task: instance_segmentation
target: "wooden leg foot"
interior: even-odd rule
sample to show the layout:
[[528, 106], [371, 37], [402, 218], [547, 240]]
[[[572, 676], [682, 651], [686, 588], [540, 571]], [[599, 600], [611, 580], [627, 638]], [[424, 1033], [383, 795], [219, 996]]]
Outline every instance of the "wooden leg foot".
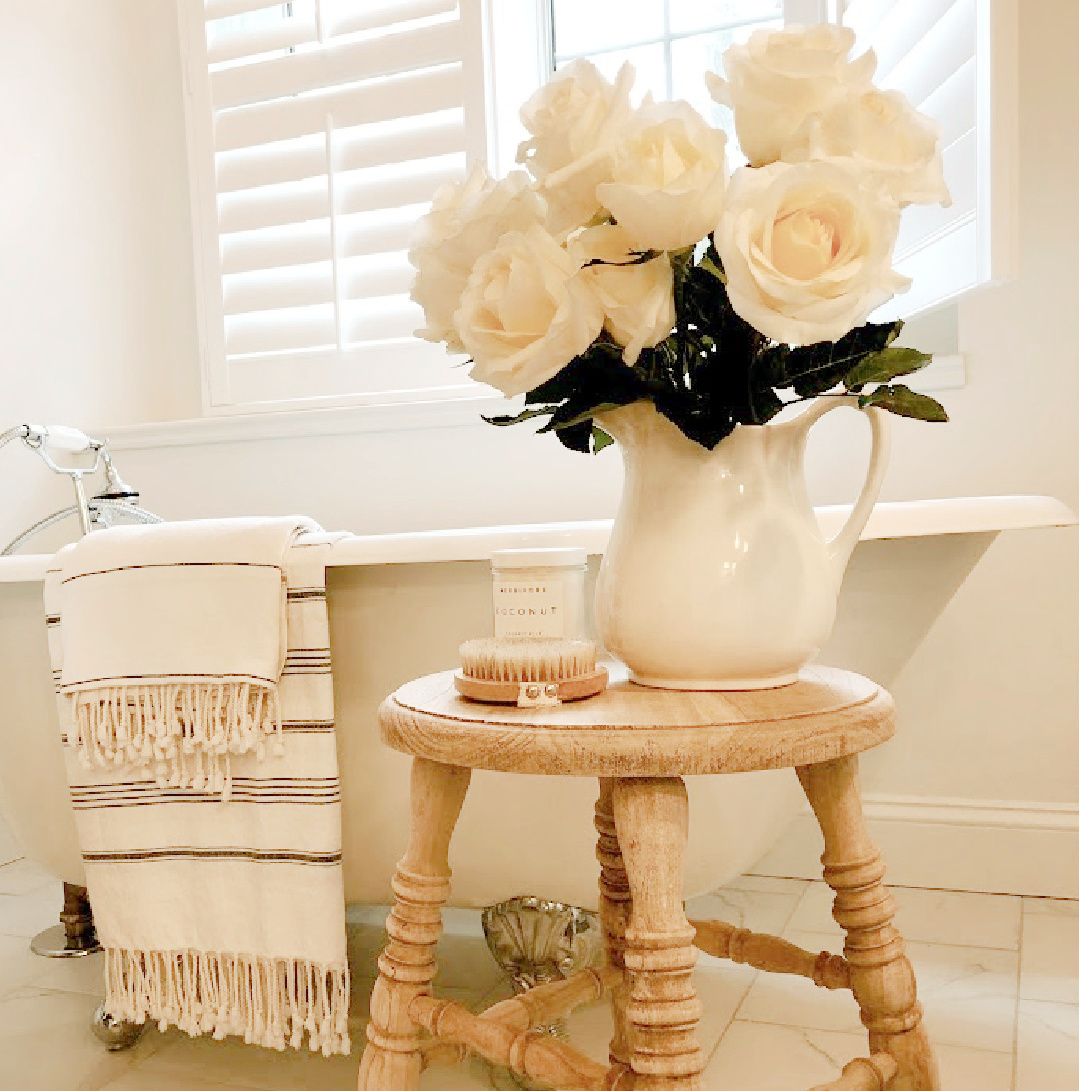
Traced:
[[799, 769], [798, 775], [825, 838], [824, 877], [835, 893], [833, 916], [846, 932], [844, 955], [850, 967], [851, 987], [869, 1034], [871, 1054], [887, 1053], [897, 1061], [897, 1072], [889, 1084], [889, 1091], [941, 1091], [934, 1054], [923, 1027], [913, 971], [905, 955], [902, 937], [893, 925], [894, 903], [883, 883], [885, 869], [879, 853], [870, 838], [862, 812], [857, 757], [851, 756]]
[[447, 860], [450, 840], [469, 784], [471, 770], [416, 758], [413, 762], [411, 784], [411, 824], [409, 845], [391, 884], [396, 900], [386, 923], [388, 943], [379, 960], [379, 975], [371, 996], [371, 1019], [367, 1029], [368, 1043], [362, 1056], [357, 1091], [417, 1091], [422, 1061], [420, 1029], [409, 1016], [409, 1006], [417, 995], [428, 992], [436, 971], [435, 950], [441, 931], [441, 908], [450, 894], [450, 871]]
[[695, 1036], [701, 1008], [690, 977], [696, 960], [694, 930], [685, 917], [682, 900], [683, 861], [688, 827], [688, 804], [685, 786], [680, 778], [618, 778], [613, 785], [613, 812], [631, 896], [631, 912], [625, 935], [625, 963], [630, 975], [630, 994], [626, 1009], [630, 1040], [630, 1065], [636, 1076], [634, 1091], [704, 1091], [701, 1076], [706, 1061]]

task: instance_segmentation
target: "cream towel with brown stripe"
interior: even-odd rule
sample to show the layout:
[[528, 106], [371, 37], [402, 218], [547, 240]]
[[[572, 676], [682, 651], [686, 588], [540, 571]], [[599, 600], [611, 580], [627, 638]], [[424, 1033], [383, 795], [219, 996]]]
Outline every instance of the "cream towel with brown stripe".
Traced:
[[158, 783], [228, 791], [230, 757], [252, 751], [262, 757], [268, 739], [277, 750], [281, 744], [277, 683], [285, 657], [285, 587], [283, 559], [290, 542], [302, 531], [320, 530], [310, 519], [288, 518], [181, 522], [149, 526], [124, 526], [87, 536], [64, 555], [59, 594], [64, 650], [61, 691], [73, 699], [74, 742], [85, 765], [152, 768]]
[[[158, 625], [142, 625], [138, 647], [128, 640], [134, 671], [116, 651], [99, 652], [107, 674], [130, 678], [152, 664], [176, 686], [214, 665], [208, 658], [191, 659], [177, 633], [177, 616], [188, 618], [187, 643], [207, 638], [231, 658], [216, 668], [224, 676], [264, 677], [256, 656], [281, 664], [266, 673], [278, 706], [274, 722], [242, 723], [246, 745], [216, 751], [213, 732], [199, 733], [205, 719], [220, 724], [221, 701], [213, 697], [206, 717], [190, 716], [178, 697], [173, 720], [161, 714], [161, 697], [150, 716], [125, 682], [111, 687], [126, 693], [126, 708], [107, 722], [118, 734], [114, 752], [87, 766], [77, 713], [89, 679], [57, 685], [72, 801], [98, 933], [106, 952], [106, 1009], [117, 1019], [177, 1026], [191, 1034], [241, 1035], [245, 1041], [277, 1049], [307, 1045], [326, 1054], [348, 1053], [349, 990], [341, 861], [341, 818], [325, 588], [325, 563], [335, 535], [322, 534], [307, 520], [223, 520], [96, 532], [60, 553], [44, 585], [50, 649], [58, 680], [89, 674], [90, 652], [82, 652], [78, 672], [68, 675], [69, 634], [90, 635], [85, 609], [110, 615], [102, 634], [116, 636], [118, 620], [139, 613], [131, 604], [100, 595], [69, 596], [64, 581], [74, 572], [89, 572], [106, 544], [93, 541], [133, 529], [159, 532], [138, 537], [139, 551], [128, 556], [128, 566], [153, 556], [154, 583], [188, 596], [179, 614], [164, 593], [145, 594], [148, 580], [92, 577], [119, 597], [154, 603]], [[208, 551], [234, 569], [250, 567], [240, 560], [264, 527], [277, 536], [281, 551], [274, 566], [261, 546], [250, 553], [262, 577], [258, 596], [242, 571], [237, 590], [204, 562]], [[160, 763], [169, 761], [168, 740], [150, 758], [115, 725], [132, 722], [156, 740], [165, 722], [182, 776], [159, 777]], [[236, 655], [220, 638], [223, 631], [236, 640], [244, 627], [233, 614], [253, 603], [264, 647]], [[216, 755], [230, 766], [231, 797], [227, 802], [206, 764]], [[284, 616], [286, 638], [264, 639], [263, 625], [280, 634]], [[271, 593], [284, 610], [269, 610], [262, 592]], [[280, 737], [280, 747], [258, 745], [271, 735]], [[98, 698], [104, 704], [122, 699], [114, 692]]]

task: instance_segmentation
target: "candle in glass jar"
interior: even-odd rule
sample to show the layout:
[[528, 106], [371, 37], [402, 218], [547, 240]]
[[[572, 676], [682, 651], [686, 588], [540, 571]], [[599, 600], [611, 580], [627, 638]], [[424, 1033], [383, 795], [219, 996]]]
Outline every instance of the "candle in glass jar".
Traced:
[[494, 638], [499, 639], [578, 639], [584, 635], [584, 580], [587, 556], [585, 548], [561, 547], [542, 549], [512, 549], [493, 552], [492, 560]]

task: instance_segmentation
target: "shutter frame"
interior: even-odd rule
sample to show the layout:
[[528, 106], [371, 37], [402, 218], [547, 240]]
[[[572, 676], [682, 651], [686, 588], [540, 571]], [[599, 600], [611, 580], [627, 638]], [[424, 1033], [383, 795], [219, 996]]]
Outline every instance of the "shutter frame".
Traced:
[[[303, 105], [312, 95], [283, 99], [285, 121], [237, 119], [248, 107], [213, 102], [213, 72], [224, 69], [209, 58], [207, 20], [277, 7], [263, 0], [177, 0], [183, 71], [204, 413], [216, 415], [490, 396], [442, 348], [411, 335], [423, 322], [422, 311], [406, 298], [412, 279], [404, 256], [415, 219], [426, 209], [437, 186], [486, 158], [488, 97], [484, 48], [489, 0], [358, 0], [355, 13], [344, 12], [345, 31], [362, 35], [339, 42], [336, 26], [326, 31], [327, 69], [344, 70], [339, 58], [347, 49], [363, 56], [363, 33], [397, 35], [396, 73], [380, 76], [358, 71], [354, 88], [314, 90], [315, 97], [338, 95], [345, 117], [338, 128], [336, 115], [316, 133]], [[418, 89], [413, 101], [390, 113], [374, 88], [411, 82]], [[406, 71], [409, 35], [426, 49], [424, 64], [438, 53], [448, 63]], [[312, 82], [324, 62], [306, 60], [283, 67]], [[245, 125], [259, 138], [266, 131], [287, 141], [246, 140]], [[258, 20], [258, 15], [230, 37], [230, 50]], [[325, 344], [328, 314], [334, 314], [335, 344]], [[433, 27], [400, 25], [411, 18], [433, 18]], [[254, 86], [240, 66], [233, 87]], [[274, 32], [251, 34], [251, 41], [274, 40]], [[455, 37], [460, 44], [457, 58], [445, 55]], [[221, 64], [244, 66], [247, 56]]]

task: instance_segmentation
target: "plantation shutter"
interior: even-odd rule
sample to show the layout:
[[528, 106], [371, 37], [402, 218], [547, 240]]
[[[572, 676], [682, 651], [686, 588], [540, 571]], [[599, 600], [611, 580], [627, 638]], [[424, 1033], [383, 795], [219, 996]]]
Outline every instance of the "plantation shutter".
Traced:
[[453, 0], [306, 0], [269, 4], [263, 0], [181, 0], [199, 270], [204, 291], [200, 317], [207, 362], [207, 406], [219, 410], [275, 409], [332, 402], [409, 401], [472, 393], [477, 389], [441, 347], [414, 338], [423, 314], [408, 298], [413, 273], [405, 255], [414, 225], [442, 183], [464, 177], [467, 157], [483, 151], [484, 104], [478, 23]]
[[856, 53], [871, 46], [879, 57], [875, 84], [901, 91], [920, 110], [940, 124], [945, 176], [953, 201], [951, 207], [913, 206], [905, 210], [895, 252], [895, 268], [913, 279], [912, 287], [875, 315], [905, 317], [930, 309], [1010, 274], [1014, 250], [1012, 242], [1016, 139], [1016, 17], [1015, 0], [849, 0], [840, 19], [857, 33]]

